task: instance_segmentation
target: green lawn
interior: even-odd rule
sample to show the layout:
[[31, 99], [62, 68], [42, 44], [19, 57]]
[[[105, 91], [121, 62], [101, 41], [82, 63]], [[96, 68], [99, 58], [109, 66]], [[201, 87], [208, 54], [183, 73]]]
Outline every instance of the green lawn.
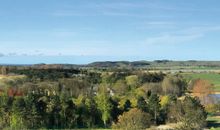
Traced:
[[183, 75], [186, 79], [190, 80], [191, 79], [200, 79], [198, 78], [203, 79], [205, 79], [209, 81], [213, 84], [214, 84], [215, 89], [216, 91], [220, 91], [220, 74], [214, 73], [183, 73]]
[[210, 128], [216, 128], [213, 130], [220, 130], [220, 117], [218, 116], [209, 116], [207, 119], [209, 129]]

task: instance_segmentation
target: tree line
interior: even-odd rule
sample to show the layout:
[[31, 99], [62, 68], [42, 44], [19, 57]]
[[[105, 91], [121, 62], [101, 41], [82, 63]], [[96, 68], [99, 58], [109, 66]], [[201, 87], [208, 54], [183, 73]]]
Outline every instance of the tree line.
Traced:
[[[168, 123], [174, 123], [178, 124], [177, 129], [184, 129], [188, 130], [193, 129], [200, 129], [205, 127], [207, 114], [204, 107], [200, 102], [199, 98], [193, 97], [186, 94], [190, 88], [187, 82], [179, 75], [175, 75], [160, 73], [150, 73], [136, 70], [128, 71], [117, 70], [113, 71], [81, 70], [74, 71], [60, 70], [14, 70], [8, 73], [21, 74], [26, 75], [25, 78], [1, 81], [4, 89], [1, 93], [0, 100], [0, 126], [3, 128], [22, 129], [26, 128], [31, 129], [45, 128], [50, 129], [63, 129], [86, 128], [105, 128], [138, 129], [143, 129]], [[65, 72], [70, 76], [63, 76]]]

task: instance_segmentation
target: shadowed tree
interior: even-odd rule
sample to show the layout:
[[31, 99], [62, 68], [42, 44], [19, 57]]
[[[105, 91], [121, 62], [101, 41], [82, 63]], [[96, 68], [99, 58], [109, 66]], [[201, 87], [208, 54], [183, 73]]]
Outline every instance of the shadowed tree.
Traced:
[[144, 98], [143, 97], [139, 97], [137, 101], [137, 108], [145, 112], [147, 112], [147, 108], [148, 106]]
[[187, 84], [186, 83], [186, 82], [181, 79], [181, 77], [176, 76], [174, 77], [169, 76], [165, 77], [162, 83], [162, 89], [165, 95], [169, 95], [182, 96], [182, 95], [186, 89]]
[[160, 113], [160, 106], [161, 108], [160, 104], [160, 100], [158, 95], [156, 94], [151, 94], [149, 98], [147, 99], [148, 107], [147, 109], [154, 119], [155, 124], [157, 124], [157, 120]]

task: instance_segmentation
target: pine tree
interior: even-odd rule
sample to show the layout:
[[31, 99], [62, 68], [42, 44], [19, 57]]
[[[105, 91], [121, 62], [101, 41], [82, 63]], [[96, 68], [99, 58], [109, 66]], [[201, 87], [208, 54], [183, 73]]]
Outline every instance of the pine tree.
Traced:
[[156, 94], [151, 94], [147, 102], [148, 104], [148, 109], [149, 113], [153, 116], [151, 117], [154, 117], [154, 121], [156, 125], [157, 123], [157, 119], [159, 115], [161, 105], [160, 107], [160, 100], [158, 95]]

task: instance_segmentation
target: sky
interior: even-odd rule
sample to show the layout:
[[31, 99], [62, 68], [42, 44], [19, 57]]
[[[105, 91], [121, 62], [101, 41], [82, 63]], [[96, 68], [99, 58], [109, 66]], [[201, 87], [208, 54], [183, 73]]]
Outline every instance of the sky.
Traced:
[[84, 64], [96, 61], [113, 61], [126, 60], [130, 61], [145, 60], [157, 60], [161, 59], [178, 60], [220, 60], [220, 43], [220, 1], [218, 0], [0, 0], [0, 64], [26, 64], [49, 63], [59, 63]]

